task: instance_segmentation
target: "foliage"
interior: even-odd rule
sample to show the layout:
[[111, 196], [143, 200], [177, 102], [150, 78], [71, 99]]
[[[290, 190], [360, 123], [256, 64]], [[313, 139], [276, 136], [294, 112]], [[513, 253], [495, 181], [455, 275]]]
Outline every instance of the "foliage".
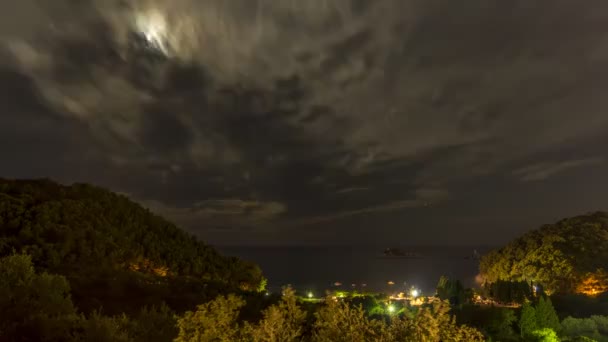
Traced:
[[130, 319], [128, 326], [129, 335], [133, 340], [135, 342], [146, 342], [150, 341], [167, 342], [173, 341], [173, 339], [178, 335], [177, 324], [175, 313], [166, 305], [164, 304], [158, 307], [145, 307], [135, 316]]
[[541, 297], [540, 298], [535, 308], [535, 312], [537, 327], [541, 329], [547, 328], [560, 333], [561, 327], [559, 319], [550, 299], [551, 298], [547, 298]]
[[576, 288], [576, 292], [582, 294], [589, 296], [597, 296], [602, 293], [608, 292], [608, 273], [603, 269], [599, 269], [594, 272], [589, 272], [583, 276], [581, 281], [577, 284]]
[[182, 318], [178, 318], [177, 325], [179, 330], [178, 337], [174, 340], [178, 342], [205, 341], [212, 341], [231, 342], [241, 340], [240, 333], [240, 328], [237, 320], [240, 308], [245, 305], [245, 301], [238, 297], [233, 295], [229, 295], [225, 297], [221, 296], [210, 302], [198, 306], [195, 312], [187, 311]]
[[248, 341], [261, 342], [282, 341], [286, 342], [298, 340], [303, 332], [303, 326], [307, 314], [299, 308], [294, 291], [290, 288], [286, 288], [279, 303], [271, 306], [264, 310], [262, 319], [256, 323], [245, 322], [241, 324], [240, 316], [241, 310], [246, 304], [242, 298], [233, 295], [221, 296], [210, 302], [198, 306], [196, 312], [187, 312], [179, 318], [177, 324], [179, 331], [176, 342], [195, 341]]
[[257, 321], [243, 321], [242, 313], [246, 303], [243, 298], [235, 295], [221, 296], [177, 317], [166, 305], [150, 308], [144, 307], [139, 313], [132, 315], [105, 316], [96, 311], [87, 316], [77, 313], [70, 299], [69, 287], [65, 277], [35, 272], [30, 257], [22, 254], [0, 258], [0, 308], [3, 316], [0, 322], [0, 340], [23, 341], [90, 341], [94, 342], [193, 341], [245, 341], [258, 342], [321, 341], [483, 341], [483, 335], [476, 329], [463, 325], [459, 325], [451, 314], [448, 301], [437, 302], [401, 316], [394, 314], [379, 320], [369, 318], [361, 306], [355, 307], [347, 301], [328, 298], [314, 316], [316, 320], [307, 329], [307, 314], [299, 305], [294, 291], [290, 288], [284, 289], [280, 302], [262, 310], [262, 317]]
[[72, 284], [74, 301], [88, 313], [102, 307], [108, 312], [119, 313], [123, 310], [133, 313], [149, 303], [159, 305], [163, 300], [173, 307], [175, 302], [190, 309], [193, 302], [200, 303], [215, 297], [219, 293], [260, 290], [265, 284], [261, 271], [257, 265], [231, 257], [223, 257], [214, 249], [160, 217], [125, 197], [91, 185], [79, 184], [64, 186], [48, 180], [0, 180], [0, 257], [12, 254], [13, 250], [30, 255], [36, 268], [65, 276]]
[[188, 312], [178, 319], [179, 335], [175, 342], [190, 341], [253, 341], [276, 342], [303, 341], [457, 341], [484, 341], [483, 333], [469, 326], [457, 324], [455, 318], [449, 313], [450, 307], [448, 302], [437, 302], [432, 305], [420, 307], [416, 312], [409, 315], [392, 315], [383, 319], [371, 319], [360, 306], [355, 306], [347, 301], [327, 298], [324, 303], [315, 313], [310, 329], [306, 328], [307, 315], [297, 302], [297, 298], [292, 289], [286, 288], [280, 302], [265, 309], [262, 318], [257, 322], [240, 322], [240, 311], [245, 305], [243, 299], [235, 296], [221, 296], [210, 302], [199, 306], [196, 312]]
[[103, 316], [98, 312], [93, 312], [91, 316], [87, 319], [81, 319], [80, 324], [80, 330], [74, 339], [75, 341], [98, 342], [131, 342], [134, 341], [130, 338], [128, 329], [129, 321], [126, 316], [112, 317]]
[[34, 270], [29, 256], [23, 255], [12, 255], [0, 259], [0, 301], [0, 339], [5, 338], [16, 341], [36, 340], [41, 341], [59, 341], [72, 334], [72, 330], [78, 319], [75, 309], [70, 298], [69, 285], [64, 277], [45, 273], [37, 274]]
[[[606, 274], [604, 268], [608, 261], [608, 213], [598, 212], [562, 220], [554, 224], [544, 226], [537, 230], [532, 231], [513, 241], [503, 248], [493, 251], [481, 258], [480, 265], [480, 273], [485, 280], [491, 283], [499, 280], [535, 282], [544, 285], [548, 293], [561, 292], [574, 292], [579, 284], [591, 274], [598, 275]], [[596, 291], [608, 288], [608, 286], [595, 286]], [[604, 278], [599, 276], [592, 279], [591, 284]]]
[[321, 308], [316, 314], [316, 321], [313, 326], [314, 332], [313, 337], [313, 341], [322, 342], [359, 341], [378, 340], [382, 334], [382, 330], [383, 326], [380, 321], [370, 320], [361, 306], [354, 307], [343, 301], [328, 299], [325, 307]]
[[477, 330], [466, 325], [457, 325], [454, 317], [449, 313], [450, 309], [449, 301], [442, 301], [431, 304], [431, 306], [421, 307], [412, 320], [406, 317], [402, 318], [404, 321], [409, 322], [408, 326], [413, 328], [409, 335], [409, 340], [420, 341], [484, 341], [483, 334]]
[[605, 336], [608, 336], [608, 316], [593, 315], [591, 318], [595, 323], [597, 327], [599, 333]]
[[540, 329], [533, 332], [532, 335], [535, 341], [542, 342], [559, 342], [560, 340], [557, 335], [555, 331], [549, 328], [542, 328], [544, 329]]
[[273, 305], [263, 311], [263, 319], [256, 325], [246, 324], [245, 329], [245, 334], [249, 335], [252, 341], [259, 342], [268, 342], [279, 341], [284, 342], [297, 341], [303, 333], [302, 326], [306, 319], [306, 313], [298, 307], [294, 289], [286, 288], [283, 292], [283, 296], [281, 302], [277, 305]]
[[437, 295], [441, 300], [448, 300], [452, 305], [457, 306], [464, 304], [466, 296], [464, 287], [459, 280], [453, 280], [445, 276], [441, 276], [436, 289]]
[[507, 308], [495, 308], [495, 310], [490, 311], [490, 316], [487, 323], [484, 327], [484, 331], [498, 341], [513, 341], [518, 340], [519, 334], [517, 334], [513, 328], [514, 325], [518, 320], [514, 310]]
[[386, 307], [383, 303], [378, 301], [376, 297], [371, 295], [366, 295], [364, 296], [357, 296], [345, 299], [350, 305], [356, 307], [361, 306], [364, 311], [367, 312], [370, 317], [374, 317], [379, 318], [387, 314]]
[[593, 319], [589, 318], [585, 318], [579, 319], [580, 318], [566, 317], [562, 322], [562, 330], [564, 335], [571, 338], [575, 338], [586, 337], [595, 340], [599, 340], [601, 336], [598, 330], [596, 323]]
[[167, 274], [193, 276], [224, 281], [233, 285], [258, 287], [262, 280], [261, 272], [255, 265], [220, 256], [216, 251], [167, 221], [123, 196], [87, 184], [75, 184], [71, 186], [63, 186], [48, 180], [26, 181], [0, 180], [0, 246], [4, 246], [0, 251], [4, 256], [11, 253], [8, 246], [32, 255], [34, 264], [53, 271], [66, 271], [67, 267], [82, 268], [86, 265], [105, 266], [112, 268], [122, 267], [136, 271], [160, 275]]
[[528, 303], [525, 303], [522, 308], [521, 314], [519, 322], [520, 334], [522, 338], [525, 338], [532, 335], [532, 333], [538, 329], [537, 319], [536, 315], [536, 311], [534, 307]]
[[266, 288], [268, 283], [268, 280], [265, 278], [263, 277], [262, 276], [258, 286], [257, 291], [260, 292], [266, 292]]
[[346, 302], [338, 301], [328, 301], [327, 306], [318, 312], [313, 338], [314, 341], [483, 341], [485, 337], [477, 330], [465, 325], [457, 325], [454, 317], [449, 314], [450, 307], [447, 301], [434, 303], [433, 305], [420, 307], [413, 315], [391, 316], [390, 321], [368, 319], [360, 306], [354, 307]]
[[532, 298], [532, 292], [529, 284], [524, 281], [510, 281], [498, 280], [492, 283], [488, 283], [484, 284], [484, 291], [486, 296], [500, 303], [522, 303]]
[[460, 308], [455, 308], [454, 312], [458, 324], [465, 324], [475, 328], [483, 332], [487, 339], [493, 341], [501, 341], [505, 342], [512, 341], [520, 341], [519, 327], [517, 327], [518, 317], [518, 310], [513, 308], [469, 304], [465, 305]]
[[26, 255], [12, 255], [0, 259], [0, 328], [0, 341], [8, 340], [13, 341], [129, 341], [133, 342], [156, 341], [172, 341], [177, 334], [174, 315], [166, 305], [158, 308], [144, 308], [136, 315], [130, 318], [123, 314], [115, 317], [104, 316], [97, 310], [87, 317], [77, 312], [70, 298], [70, 290], [69, 285], [63, 276], [35, 272], [30, 257]]

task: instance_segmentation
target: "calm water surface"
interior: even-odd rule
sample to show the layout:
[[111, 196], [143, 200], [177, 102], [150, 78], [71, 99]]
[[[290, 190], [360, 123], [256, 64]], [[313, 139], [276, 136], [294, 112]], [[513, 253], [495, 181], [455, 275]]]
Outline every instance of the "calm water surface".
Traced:
[[[224, 254], [234, 256], [255, 262], [261, 267], [269, 281], [268, 288], [272, 291], [277, 291], [283, 285], [290, 284], [299, 290], [321, 293], [328, 289], [335, 289], [334, 282], [342, 283], [341, 288], [351, 289], [353, 284], [360, 290], [365, 283], [368, 290], [381, 291], [397, 288], [416, 286], [426, 293], [432, 294], [440, 276], [445, 275], [459, 279], [467, 286], [474, 286], [478, 268], [478, 261], [469, 258], [475, 249], [482, 254], [492, 249], [487, 247], [402, 247], [401, 250], [415, 252], [423, 255], [420, 259], [382, 258], [383, 247], [237, 247], [217, 247]], [[391, 287], [386, 284], [389, 280], [396, 284]]]

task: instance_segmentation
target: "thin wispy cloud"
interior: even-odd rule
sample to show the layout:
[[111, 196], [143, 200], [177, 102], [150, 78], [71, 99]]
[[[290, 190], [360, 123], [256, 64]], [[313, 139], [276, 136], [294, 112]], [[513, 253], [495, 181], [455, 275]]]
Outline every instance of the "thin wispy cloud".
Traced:
[[[447, 227], [452, 218], [463, 214], [458, 198], [484, 206], [494, 187], [479, 185], [496, 182], [519, 160], [554, 160], [563, 148], [571, 148], [570, 155], [596, 155], [607, 158], [599, 149], [607, 136], [608, 78], [608, 2], [578, 2], [566, 0], [539, 0], [531, 7], [528, 0], [470, 0], [465, 5], [451, 1], [385, 0], [381, 1], [335, 0], [282, 1], [276, 0], [153, 0], [113, 1], [0, 1], [0, 153], [5, 157], [1, 176], [44, 177], [91, 182], [161, 204], [157, 210], [179, 219], [187, 230], [197, 231], [208, 223], [251, 227], [252, 232], [308, 220], [331, 232], [352, 216], [378, 217], [399, 210], [412, 213], [412, 220], [424, 220], [425, 198], [437, 196], [436, 189], [446, 189], [456, 205], [442, 217]], [[543, 180], [577, 168], [605, 167], [599, 158], [540, 163], [523, 167], [512, 174], [523, 181]]]
[[336, 191], [336, 194], [346, 194], [350, 193], [366, 191], [370, 189], [369, 187], [352, 187], [350, 188], [346, 188]]
[[292, 225], [299, 226], [311, 225], [328, 222], [337, 221], [347, 218], [367, 214], [378, 214], [415, 208], [428, 207], [444, 201], [449, 198], [449, 193], [444, 189], [434, 189], [429, 188], [416, 190], [412, 199], [399, 200], [352, 210], [342, 211], [336, 213], [297, 220]]
[[565, 172], [572, 169], [586, 167], [593, 167], [605, 162], [605, 158], [600, 157], [592, 158], [571, 160], [556, 162], [544, 162], [531, 165], [522, 168], [514, 171], [513, 174], [523, 182], [536, 181], [541, 181]]

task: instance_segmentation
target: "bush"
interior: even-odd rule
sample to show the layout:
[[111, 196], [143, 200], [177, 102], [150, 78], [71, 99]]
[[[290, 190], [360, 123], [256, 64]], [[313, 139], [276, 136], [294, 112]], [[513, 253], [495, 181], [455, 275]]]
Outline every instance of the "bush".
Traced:
[[195, 312], [187, 311], [182, 318], [178, 318], [177, 325], [179, 330], [178, 337], [174, 340], [178, 342], [203, 341], [215, 341], [230, 342], [240, 340], [239, 331], [237, 320], [240, 308], [244, 306], [245, 302], [239, 297], [232, 295], [226, 297], [221, 296], [210, 302], [198, 306]]
[[598, 331], [598, 328], [595, 321], [590, 318], [585, 318], [581, 319], [570, 317], [566, 317], [562, 322], [562, 329], [564, 335], [570, 337], [576, 338], [577, 337], [587, 337], [596, 340], [601, 337]]
[[320, 309], [316, 314], [316, 321], [313, 327], [314, 331], [312, 340], [319, 342], [338, 342], [363, 341], [378, 340], [383, 333], [383, 325], [380, 321], [368, 319], [367, 315], [361, 306], [354, 307], [346, 302], [335, 300], [328, 298], [326, 302], [326, 306]]
[[535, 341], [540, 342], [559, 342], [560, 340], [554, 330], [547, 328], [542, 328], [544, 329], [537, 330], [532, 333], [532, 335]]
[[12, 255], [0, 259], [0, 335], [12, 341], [60, 341], [71, 335], [79, 319], [70, 297], [70, 286], [64, 277], [45, 273], [37, 274], [34, 270], [30, 257], [26, 255]]

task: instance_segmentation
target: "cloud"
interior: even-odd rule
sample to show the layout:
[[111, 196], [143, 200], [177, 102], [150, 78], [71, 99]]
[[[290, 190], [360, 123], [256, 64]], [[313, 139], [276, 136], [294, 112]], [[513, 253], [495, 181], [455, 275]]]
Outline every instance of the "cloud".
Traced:
[[336, 191], [336, 194], [349, 194], [349, 193], [365, 191], [371, 189], [368, 187], [349, 187], [351, 188], [346, 188]]
[[247, 230], [257, 228], [277, 218], [285, 212], [287, 208], [284, 203], [272, 202], [264, 202], [248, 200], [234, 199], [224, 199], [220, 200], [207, 200], [196, 203], [190, 207], [176, 207], [170, 206], [155, 200], [140, 200], [139, 202], [150, 210], [175, 222], [191, 230], [199, 232], [213, 230]]
[[[457, 197], [460, 183], [503, 172], [514, 164], [568, 146], [588, 147], [605, 135], [608, 125], [605, 90], [608, 86], [608, 32], [600, 29], [608, 19], [608, 3], [584, 4], [563, 0], [524, 1], [475, 0], [462, 4], [447, 0], [310, 1], [137, 0], [123, 3], [95, 0], [83, 2], [25, 0], [0, 4], [0, 66], [6, 70], [0, 77], [7, 84], [0, 99], [7, 113], [0, 120], [4, 146], [19, 144], [21, 153], [11, 153], [11, 174], [29, 174], [34, 170], [52, 170], [49, 174], [101, 184], [164, 204], [168, 213], [194, 227], [199, 221], [260, 227], [307, 220], [321, 224], [357, 215], [368, 215], [421, 207], [432, 198]], [[575, 167], [572, 162], [537, 165], [515, 173], [520, 179], [544, 177]], [[213, 203], [219, 198], [245, 201]], [[62, 156], [60, 162], [48, 161], [52, 155]]]
[[338, 212], [326, 215], [302, 219], [295, 222], [295, 226], [304, 226], [330, 222], [361, 215], [377, 214], [414, 208], [427, 207], [435, 205], [448, 199], [449, 194], [446, 190], [442, 189], [421, 188], [416, 190], [412, 199], [399, 200], [357, 209]]
[[576, 168], [595, 166], [604, 162], [604, 158], [601, 157], [572, 160], [557, 162], [545, 162], [533, 164], [514, 171], [513, 174], [523, 182], [536, 181], [541, 181], [549, 178], [559, 173], [562, 173], [568, 170]]
[[[386, 1], [361, 7], [354, 1], [290, 3], [263, 0], [240, 2], [178, 0], [170, 3], [162, 1], [134, 1], [129, 6], [115, 7], [103, 1], [94, 1], [92, 6], [73, 6], [68, 24], [59, 22], [61, 4], [45, 6], [46, 20], [54, 28], [42, 42], [28, 36], [12, 39], [12, 51], [20, 58], [23, 71], [31, 74], [48, 100], [60, 111], [83, 119], [107, 142], [122, 141], [117, 148], [134, 156], [167, 151], [174, 158], [191, 158], [201, 165], [218, 159], [230, 164], [247, 159], [242, 149], [255, 138], [255, 147], [267, 150], [279, 141], [260, 142], [274, 137], [278, 130], [295, 132], [301, 144], [328, 146], [334, 136], [346, 157], [334, 162], [354, 174], [365, 172], [385, 161], [436, 156], [421, 173], [420, 178], [439, 180], [466, 176], [470, 166], [482, 163], [487, 172], [529, 153], [552, 147], [568, 138], [598, 133], [608, 122], [596, 95], [606, 78], [592, 71], [606, 65], [600, 42], [608, 39], [604, 33], [591, 30], [602, 16], [586, 7], [560, 1], [555, 12], [544, 13], [542, 6], [529, 8], [517, 1], [508, 6], [495, 1], [456, 6], [447, 1], [428, 3], [416, 1]], [[248, 132], [228, 132], [225, 127], [239, 121], [273, 129], [272, 133], [261, 139]], [[160, 51], [161, 57], [141, 39], [151, 33], [173, 52]], [[586, 37], [582, 40], [561, 42], [559, 54], [549, 37], [558, 35]], [[556, 28], [551, 18], [577, 12]], [[586, 120], [570, 120], [572, 109], [585, 112]], [[493, 33], [482, 29], [490, 20], [497, 27]], [[450, 148], [453, 153], [447, 157], [436, 152]], [[235, 100], [241, 101], [240, 108], [225, 106]], [[573, 55], [565, 44], [582, 53]], [[467, 16], [467, 25], [456, 24]]]

